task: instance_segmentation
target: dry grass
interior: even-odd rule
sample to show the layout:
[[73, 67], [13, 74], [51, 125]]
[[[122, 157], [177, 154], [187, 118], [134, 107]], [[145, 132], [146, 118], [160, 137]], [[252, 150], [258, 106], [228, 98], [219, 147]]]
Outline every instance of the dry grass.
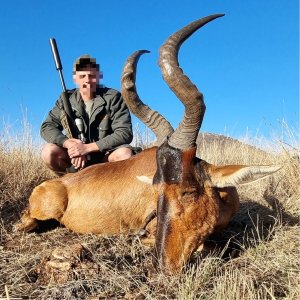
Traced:
[[[205, 256], [200, 253], [195, 253], [183, 274], [179, 276], [165, 276], [152, 270], [152, 249], [141, 244], [139, 240], [129, 236], [111, 236], [81, 235], [73, 233], [62, 227], [57, 227], [39, 232], [28, 234], [12, 233], [12, 226], [17, 221], [33, 187], [44, 180], [53, 176], [43, 165], [39, 156], [40, 146], [33, 142], [29, 127], [25, 124], [24, 131], [17, 136], [13, 136], [7, 131], [0, 135], [0, 206], [1, 210], [0, 217], [1, 242], [0, 247], [0, 298], [18, 298], [41, 299], [273, 299], [300, 299], [299, 258], [299, 158], [297, 139], [293, 135], [289, 141], [265, 141], [274, 153], [268, 153], [231, 139], [208, 135], [203, 139], [199, 137], [199, 156], [213, 163], [224, 164], [284, 164], [283, 168], [271, 178], [265, 179], [239, 188], [241, 199], [241, 208], [227, 229], [221, 233], [210, 238], [207, 245], [211, 251]], [[61, 247], [72, 249], [78, 245], [83, 245], [83, 251], [75, 258], [62, 283], [56, 283], [58, 274], [45, 272], [52, 250]]]

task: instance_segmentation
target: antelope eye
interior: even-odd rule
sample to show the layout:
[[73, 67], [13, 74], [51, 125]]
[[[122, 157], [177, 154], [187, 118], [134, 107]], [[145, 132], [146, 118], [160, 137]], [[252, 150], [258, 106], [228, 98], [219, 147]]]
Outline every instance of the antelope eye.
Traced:
[[185, 190], [182, 192], [182, 197], [192, 196], [196, 196], [197, 194], [197, 189], [195, 188], [191, 189]]

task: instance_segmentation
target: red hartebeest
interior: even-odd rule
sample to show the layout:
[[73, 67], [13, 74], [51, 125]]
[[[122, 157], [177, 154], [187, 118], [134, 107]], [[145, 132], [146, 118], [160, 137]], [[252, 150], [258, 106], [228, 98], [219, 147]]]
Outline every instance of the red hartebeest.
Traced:
[[[213, 15], [193, 22], [168, 38], [160, 50], [160, 65], [165, 81], [185, 106], [185, 114], [179, 126], [174, 133], [171, 125], [163, 117], [146, 106], [138, 97], [135, 86], [136, 66], [140, 55], [148, 51], [137, 51], [126, 61], [122, 75], [122, 94], [130, 110], [156, 134], [159, 148], [155, 147], [145, 150], [127, 160], [90, 166], [76, 173], [46, 181], [35, 188], [30, 196], [29, 205], [16, 228], [20, 230], [29, 231], [37, 227], [37, 220], [55, 219], [71, 230], [80, 233], [98, 233], [113, 234], [123, 232], [133, 232], [139, 229], [152, 211], [157, 209], [157, 228], [155, 250], [157, 260], [164, 269], [171, 273], [178, 272], [195, 249], [199, 247], [212, 232], [224, 228], [239, 207], [239, 199], [234, 185], [253, 181], [271, 174], [279, 169], [279, 166], [218, 166], [212, 165], [196, 157], [196, 138], [203, 118], [205, 107], [202, 95], [178, 66], [177, 56], [181, 44], [198, 29], [210, 21], [223, 15]], [[155, 220], [152, 225], [155, 229]], [[168, 141], [163, 141], [168, 137]]]

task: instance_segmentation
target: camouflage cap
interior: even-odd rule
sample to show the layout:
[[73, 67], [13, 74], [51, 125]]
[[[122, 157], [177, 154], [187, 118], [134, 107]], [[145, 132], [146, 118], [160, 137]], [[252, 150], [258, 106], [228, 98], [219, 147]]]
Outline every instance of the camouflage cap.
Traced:
[[96, 63], [96, 59], [91, 57], [90, 55], [86, 54], [84, 55], [82, 55], [78, 58], [76, 60], [73, 65], [73, 73], [77, 72], [75, 71], [79, 71], [83, 70], [88, 67], [90, 68], [94, 68], [98, 70], [99, 72], [99, 64]]

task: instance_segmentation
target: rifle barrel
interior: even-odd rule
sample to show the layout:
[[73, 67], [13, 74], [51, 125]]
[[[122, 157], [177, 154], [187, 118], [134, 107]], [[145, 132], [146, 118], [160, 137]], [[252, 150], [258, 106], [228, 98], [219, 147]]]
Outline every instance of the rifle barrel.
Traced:
[[66, 92], [67, 91], [63, 75], [61, 70], [58, 70], [62, 86], [63, 91]]
[[64, 92], [66, 92], [66, 88], [64, 78], [62, 72], [63, 67], [62, 66], [59, 53], [58, 50], [57, 44], [55, 38], [52, 38], [49, 40], [52, 52], [55, 65], [56, 69], [59, 73], [60, 78], [62, 86]]

